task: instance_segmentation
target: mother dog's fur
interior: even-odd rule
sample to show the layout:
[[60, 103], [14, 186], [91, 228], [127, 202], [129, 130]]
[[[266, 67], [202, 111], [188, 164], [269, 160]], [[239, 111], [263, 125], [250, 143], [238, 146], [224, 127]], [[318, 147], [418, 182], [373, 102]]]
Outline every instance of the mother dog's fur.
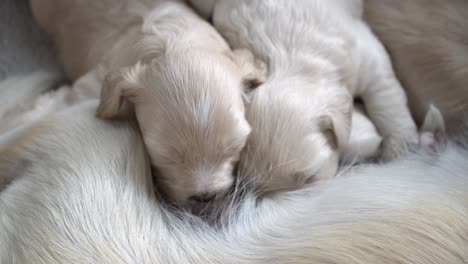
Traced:
[[[256, 202], [255, 194], [247, 194], [240, 203], [227, 210], [220, 220], [221, 225], [214, 228], [197, 219], [171, 213], [155, 197], [144, 147], [135, 125], [127, 122], [107, 122], [95, 119], [93, 115], [97, 101], [72, 108], [33, 125], [14, 139], [0, 146], [0, 178], [11, 177], [0, 194], [0, 263], [229, 263], [466, 263], [468, 258], [468, 177], [467, 150], [451, 143], [437, 155], [421, 153], [389, 164], [364, 166], [345, 172], [343, 176], [324, 184], [303, 191], [286, 193]], [[22, 164], [22, 170], [8, 175], [15, 164]]]

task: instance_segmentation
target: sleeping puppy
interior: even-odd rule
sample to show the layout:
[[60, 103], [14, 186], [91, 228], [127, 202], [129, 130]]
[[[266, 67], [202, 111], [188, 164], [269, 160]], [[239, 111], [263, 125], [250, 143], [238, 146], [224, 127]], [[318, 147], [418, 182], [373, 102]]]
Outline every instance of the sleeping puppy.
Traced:
[[75, 78], [98, 66], [106, 69], [107, 73], [103, 80], [100, 104], [97, 111], [98, 116], [104, 118], [114, 118], [127, 115], [127, 109], [135, 112], [152, 163], [160, 173], [158, 178], [163, 186], [162, 191], [176, 204], [188, 207], [206, 202], [222, 195], [232, 185], [233, 179], [232, 171], [250, 132], [250, 127], [245, 118], [243, 98], [244, 88], [260, 83], [264, 77], [264, 67], [245, 50], [231, 51], [228, 45], [215, 29], [199, 17], [181, 1], [114, 1], [108, 0], [86, 1], [32, 0], [33, 11], [40, 25], [53, 36], [61, 54], [62, 61], [69, 76]]
[[[7, 109], [7, 115], [0, 117], [0, 146], [9, 138], [13, 137], [21, 131], [26, 129], [36, 122], [46, 119], [51, 115], [64, 110], [82, 102], [99, 98], [99, 84], [97, 77], [99, 73], [96, 71], [92, 71], [78, 79], [72, 86], [65, 85], [55, 90], [40, 95], [36, 95], [36, 90], [46, 90], [53, 86], [47, 82], [37, 82], [40, 80], [49, 78], [53, 75], [47, 72], [38, 73], [31, 76], [27, 76], [17, 80], [13, 83], [12, 81], [0, 82], [0, 87], [1, 94], [9, 93], [9, 89], [1, 89], [5, 86], [18, 86], [14, 83], [22, 85], [25, 91], [24, 96], [31, 99], [31, 103], [23, 103], [17, 106]], [[368, 118], [362, 108], [360, 104], [355, 104], [352, 116], [352, 124], [350, 137], [343, 149], [342, 162], [346, 164], [353, 164], [365, 161], [376, 156], [382, 139], [372, 123]]]
[[[305, 183], [334, 176], [337, 168], [339, 153], [346, 143], [350, 134], [351, 112], [353, 97], [361, 97], [370, 118], [383, 138], [383, 158], [389, 160], [405, 152], [408, 145], [417, 144], [418, 138], [415, 124], [409, 112], [405, 94], [394, 74], [389, 58], [382, 46], [361, 19], [362, 1], [346, 0], [319, 1], [315, 0], [297, 1], [247, 0], [233, 1], [223, 0], [215, 1], [191, 0], [192, 4], [203, 12], [206, 17], [211, 16], [215, 26], [234, 48], [248, 48], [260, 59], [268, 63], [268, 78], [264, 84], [252, 92], [246, 115], [253, 131], [247, 144], [240, 166], [249, 175], [267, 174], [268, 178], [262, 189], [294, 188]], [[290, 183], [284, 184], [282, 178], [287, 178]]]
[[[46, 90], [52, 86], [47, 82], [38, 82], [38, 80], [49, 78], [52, 74], [45, 72], [25, 77], [16, 81], [0, 82], [0, 90], [1, 94], [9, 93], [9, 89], [4, 89], [4, 85], [11, 86], [18, 86], [14, 83], [22, 85], [25, 91], [24, 96], [31, 99], [31, 103], [24, 103], [19, 106], [8, 109], [8, 115], [0, 117], [0, 156], [1, 154], [2, 145], [8, 145], [11, 139], [15, 138], [23, 133], [29, 134], [33, 139], [35, 136], [35, 124], [45, 122], [50, 116], [60, 112], [68, 111], [67, 109], [83, 102], [99, 98], [99, 83], [97, 79], [99, 72], [92, 71], [78, 79], [72, 86], [65, 85], [55, 90], [36, 96], [37, 89]], [[356, 104], [353, 111], [351, 133], [349, 140], [344, 147], [342, 161], [347, 164], [361, 162], [373, 157], [378, 153], [378, 148], [381, 142], [381, 138], [375, 128], [359, 105]], [[11, 179], [8, 173], [0, 174], [0, 191]], [[10, 171], [10, 169], [4, 168], [4, 172]]]
[[421, 123], [430, 104], [437, 106], [443, 114], [447, 124], [447, 130], [451, 133], [455, 132], [464, 119], [468, 110], [468, 2], [464, 0], [448, 0], [444, 1], [430, 0], [395, 1], [365, 0], [365, 18], [387, 49], [392, 59], [397, 75], [402, 82], [408, 95], [410, 108], [417, 122]]

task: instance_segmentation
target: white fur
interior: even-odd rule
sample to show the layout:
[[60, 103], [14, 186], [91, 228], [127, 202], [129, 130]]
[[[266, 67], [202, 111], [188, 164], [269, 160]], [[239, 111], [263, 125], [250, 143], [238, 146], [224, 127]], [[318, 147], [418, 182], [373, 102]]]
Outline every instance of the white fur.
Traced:
[[362, 20], [362, 2], [357, 0], [256, 1], [246, 0], [234, 1], [224, 0], [212, 1], [213, 6], [209, 7], [209, 1], [189, 1], [201, 11], [212, 10], [213, 23], [234, 48], [247, 48], [268, 64], [269, 74], [266, 83], [252, 92], [250, 102], [247, 106], [246, 115], [253, 131], [248, 142], [241, 166], [262, 189], [293, 188], [314, 180], [330, 178], [335, 175], [339, 151], [343, 149], [350, 133], [352, 97], [360, 97], [363, 101], [369, 116], [383, 138], [383, 158], [391, 159], [405, 152], [408, 145], [417, 143], [418, 138], [415, 123], [410, 115], [405, 94], [394, 74], [389, 58], [383, 47]]
[[[98, 71], [92, 71], [79, 79], [71, 86], [67, 85], [63, 85], [54, 90], [46, 91], [54, 88], [48, 78], [58, 77], [49, 72], [39, 72], [32, 75], [23, 76], [19, 79], [8, 80], [0, 83], [0, 93], [7, 98], [11, 93], [17, 96], [21, 95], [28, 100], [17, 101], [16, 105], [8, 107], [8, 103], [4, 109], [6, 114], [0, 115], [0, 134], [5, 133], [14, 133], [14, 131], [41, 119], [51, 114], [62, 110], [68, 107], [86, 100], [99, 98], [100, 84]], [[16, 93], [9, 91], [15, 89]], [[42, 78], [49, 81], [42, 81]], [[15, 101], [14, 95], [12, 101]]]
[[349, 140], [345, 146], [342, 152], [342, 160], [346, 163], [351, 163], [363, 161], [368, 159], [375, 158], [379, 152], [379, 148], [382, 142], [382, 138], [379, 134], [375, 127], [366, 115], [361, 105], [357, 105], [355, 104], [352, 116], [351, 129]]
[[388, 263], [441, 263], [462, 264], [468, 262], [468, 205], [467, 150], [452, 143], [436, 155], [421, 153], [383, 165], [369, 165], [357, 167], [328, 182], [301, 191], [284, 193], [257, 201], [254, 194], [249, 193], [226, 209], [216, 228], [184, 214], [176, 215], [168, 211], [155, 196], [143, 143], [135, 125], [125, 122], [104, 122], [93, 117], [97, 102], [70, 109], [40, 122], [21, 134], [0, 149], [0, 179], [10, 178], [0, 194], [0, 263], [36, 263], [319, 263], [361, 264]]
[[2, 95], [0, 98], [0, 119], [7, 118], [8, 116], [15, 115], [16, 112], [21, 111], [24, 105], [29, 105], [39, 95], [52, 88], [58, 81], [60, 76], [58, 74], [51, 72], [40, 71], [24, 76], [12, 76], [0, 82], [0, 94]]

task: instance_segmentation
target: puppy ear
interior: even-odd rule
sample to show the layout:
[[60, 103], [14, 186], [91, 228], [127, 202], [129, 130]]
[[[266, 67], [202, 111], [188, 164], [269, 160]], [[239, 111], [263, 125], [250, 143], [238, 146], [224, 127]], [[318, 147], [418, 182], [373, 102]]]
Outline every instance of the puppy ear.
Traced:
[[319, 129], [324, 135], [328, 141], [331, 147], [336, 150], [340, 150], [344, 148], [349, 140], [351, 124], [351, 118], [346, 115], [339, 117], [339, 114], [328, 114], [321, 117], [319, 121]]
[[250, 51], [246, 49], [237, 49], [232, 52], [232, 59], [238, 66], [242, 72], [243, 77], [243, 81], [246, 88], [254, 88], [260, 85], [265, 82], [267, 75], [267, 68], [266, 64], [262, 61], [258, 59], [256, 59]]
[[116, 71], [111, 71], [107, 73], [102, 84], [100, 99], [100, 103], [97, 109], [97, 116], [104, 119], [120, 118], [128, 115], [129, 108], [128, 103], [131, 103], [138, 93], [141, 88], [139, 82], [139, 76], [144, 72], [144, 67], [139, 62], [135, 65], [130, 67], [126, 67]]

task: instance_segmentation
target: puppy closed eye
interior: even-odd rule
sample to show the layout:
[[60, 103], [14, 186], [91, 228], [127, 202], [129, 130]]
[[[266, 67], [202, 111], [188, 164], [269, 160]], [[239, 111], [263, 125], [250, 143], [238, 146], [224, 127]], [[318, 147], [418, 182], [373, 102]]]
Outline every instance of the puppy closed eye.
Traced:
[[247, 137], [247, 134], [245, 137], [241, 137], [236, 140], [226, 141], [219, 145], [219, 148], [222, 149], [225, 154], [231, 157], [234, 156], [238, 156], [240, 152], [241, 152], [245, 145]]

